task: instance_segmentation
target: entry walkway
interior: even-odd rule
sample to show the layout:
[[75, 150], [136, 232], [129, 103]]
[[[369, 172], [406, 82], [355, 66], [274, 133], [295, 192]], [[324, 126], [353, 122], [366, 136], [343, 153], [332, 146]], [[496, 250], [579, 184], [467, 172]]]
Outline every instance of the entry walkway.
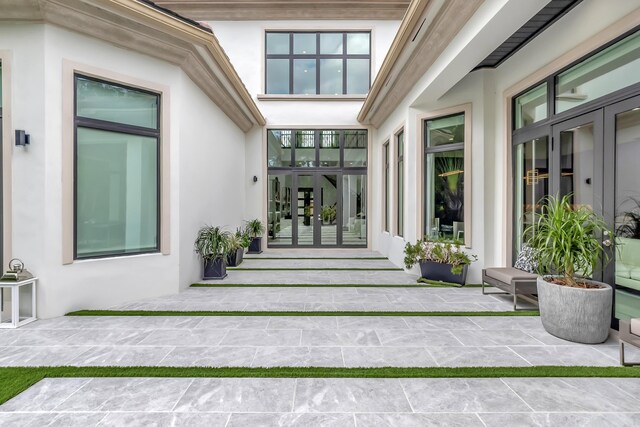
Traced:
[[509, 378], [463, 379], [442, 378], [426, 379], [345, 379], [171, 378], [59, 378], [43, 380], [25, 392], [0, 407], [0, 422], [3, 426], [48, 425], [117, 426], [130, 425], [241, 426], [424, 426], [431, 425], [454, 426], [574, 426], [636, 426], [640, 424], [640, 379], [566, 378]]

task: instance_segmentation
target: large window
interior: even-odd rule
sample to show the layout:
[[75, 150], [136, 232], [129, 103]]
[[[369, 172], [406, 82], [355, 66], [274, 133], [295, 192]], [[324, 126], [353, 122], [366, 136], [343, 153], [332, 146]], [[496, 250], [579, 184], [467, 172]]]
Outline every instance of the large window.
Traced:
[[339, 95], [344, 94], [367, 94], [370, 84], [370, 32], [266, 32], [266, 80], [265, 89], [267, 94], [300, 94], [304, 95], [317, 94]]
[[159, 115], [159, 95], [153, 93], [79, 75], [75, 75], [75, 255], [76, 259], [159, 251], [159, 148], [160, 138]]
[[425, 149], [424, 169], [425, 173], [425, 234], [431, 237], [443, 237], [448, 239], [465, 241], [464, 211], [465, 205], [464, 183], [465, 173], [465, 113], [453, 115], [426, 120], [424, 125]]
[[397, 195], [396, 199], [397, 203], [397, 212], [396, 233], [399, 237], [404, 235], [404, 131], [400, 131], [396, 136], [396, 173]]

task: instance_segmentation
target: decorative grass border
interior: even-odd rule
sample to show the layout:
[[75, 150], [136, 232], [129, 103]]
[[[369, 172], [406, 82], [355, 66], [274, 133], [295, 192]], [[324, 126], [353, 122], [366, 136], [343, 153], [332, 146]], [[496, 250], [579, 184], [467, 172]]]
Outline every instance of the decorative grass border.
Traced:
[[480, 316], [491, 317], [506, 317], [539, 316], [539, 310], [497, 311], [423, 311], [419, 312], [405, 311], [291, 311], [181, 311], [159, 310], [80, 310], [67, 313], [66, 316], [190, 316], [198, 317], [211, 316], [286, 316], [309, 317], [346, 316], [353, 317], [357, 316], [370, 317], [476, 317]]
[[[229, 284], [217, 282], [218, 283], [193, 283], [190, 287], [199, 288], [210, 288], [257, 287], [272, 287], [295, 288], [303, 287], [316, 288], [460, 288], [461, 286], [454, 284], [450, 284], [442, 282], [422, 282], [427, 284], [328, 284], [324, 285], [312, 284], [258, 284], [254, 283], [248, 284]], [[463, 288], [480, 288], [482, 284], [467, 284]], [[486, 285], [484, 287], [492, 287]]]
[[372, 268], [354, 267], [346, 267], [342, 268], [338, 267], [334, 268], [330, 267], [310, 267], [306, 268], [292, 267], [291, 268], [287, 267], [227, 267], [227, 270], [232, 271], [404, 271], [404, 269], [397, 267], [376, 267]]
[[307, 367], [248, 368], [238, 367], [213, 368], [199, 367], [14, 367], [0, 368], [0, 404], [4, 403], [38, 382], [45, 378], [72, 378], [123, 377], [218, 378], [222, 377], [235, 378], [407, 378], [456, 378], [561, 377], [640, 378], [640, 368], [626, 367], [535, 366], [533, 367], [472, 367], [450, 368], [435, 367], [417, 368], [384, 367], [378, 368], [329, 368]]

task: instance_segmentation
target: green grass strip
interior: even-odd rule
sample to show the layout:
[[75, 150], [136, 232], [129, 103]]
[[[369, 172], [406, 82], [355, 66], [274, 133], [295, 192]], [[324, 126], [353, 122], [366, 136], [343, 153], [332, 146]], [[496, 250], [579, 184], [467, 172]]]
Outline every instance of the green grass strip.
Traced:
[[401, 268], [394, 267], [376, 268], [324, 268], [320, 267], [316, 268], [299, 268], [277, 267], [227, 267], [227, 270], [240, 271], [405, 271]]
[[250, 368], [234, 367], [216, 368], [194, 367], [23, 367], [0, 368], [0, 405], [44, 378], [84, 378], [107, 377], [145, 377], [195, 378], [210, 377], [276, 378], [494, 378], [517, 377], [590, 377], [613, 378], [640, 378], [640, 368], [626, 367], [538, 366], [532, 367], [478, 367], [444, 368], [440, 367], [412, 368], [387, 367], [377, 368], [329, 368], [307, 367]]
[[517, 317], [522, 316], [539, 316], [539, 310], [497, 311], [462, 311], [458, 312], [442, 311], [423, 311], [419, 312], [405, 311], [288, 311], [182, 311], [160, 310], [80, 310], [67, 313], [66, 316], [199, 316], [309, 316], [380, 316], [391, 317], [395, 316], [410, 317], [426, 317], [430, 316], [437, 317], [464, 317], [487, 316], [492, 317], [513, 316]]
[[[445, 283], [437, 282], [433, 282], [433, 284], [349, 284], [328, 284], [324, 285], [312, 284], [258, 284], [254, 283], [248, 284], [238, 284], [219, 282], [217, 283], [193, 283], [190, 287], [217, 288], [254, 287], [272, 287], [295, 288], [303, 287], [316, 288], [442, 288], [461, 287], [459, 286], [453, 286]], [[482, 287], [478, 284], [470, 284], [464, 287], [473, 288]]]
[[482, 284], [468, 284], [462, 285], [455, 283], [436, 281], [430, 280], [422, 277], [417, 279], [417, 283], [425, 284], [424, 288], [425, 287], [444, 287], [463, 288], [461, 287], [470, 288], [477, 288], [482, 287]]
[[383, 257], [246, 257], [246, 256], [242, 259], [247, 260], [386, 260], [389, 258]]

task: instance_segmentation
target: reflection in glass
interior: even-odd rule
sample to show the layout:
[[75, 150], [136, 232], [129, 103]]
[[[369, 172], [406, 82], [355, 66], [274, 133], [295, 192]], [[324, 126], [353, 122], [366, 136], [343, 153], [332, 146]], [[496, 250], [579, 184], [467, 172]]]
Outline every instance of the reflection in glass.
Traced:
[[158, 104], [159, 96], [138, 90], [97, 81], [79, 76], [76, 77], [77, 116], [154, 129], [158, 128]]
[[322, 245], [337, 245], [337, 238], [338, 222], [337, 213], [338, 209], [337, 202], [338, 199], [337, 188], [338, 177], [335, 173], [330, 175], [319, 175], [320, 196], [321, 200], [320, 209], [321, 226], [320, 231]]
[[640, 31], [620, 41], [598, 53], [588, 58], [564, 72], [558, 75], [556, 93], [556, 113], [562, 112], [636, 83], [640, 82]]
[[289, 94], [289, 60], [285, 59], [267, 59], [266, 82], [266, 93], [271, 94]]
[[300, 130], [295, 132], [296, 139], [295, 154], [295, 167], [316, 167], [315, 142], [315, 131], [311, 130]]
[[444, 237], [456, 240], [464, 240], [464, 150], [453, 150], [442, 152], [428, 153], [426, 157], [426, 169], [427, 173], [426, 186], [426, 205], [428, 232], [432, 237]]
[[547, 83], [544, 83], [515, 98], [515, 128], [518, 129], [522, 127], [527, 126], [547, 118], [548, 114], [547, 101]]
[[347, 33], [347, 54], [351, 55], [356, 54], [361, 54], [368, 55], [370, 48], [370, 43], [369, 41], [370, 37], [370, 33]]
[[366, 210], [367, 202], [366, 175], [348, 175], [344, 174], [342, 178], [342, 205], [343, 245], [349, 246], [358, 245], [366, 245], [367, 237], [367, 219]]
[[132, 135], [78, 127], [77, 131], [76, 228], [76, 249], [78, 258], [150, 251], [158, 249], [158, 138]]
[[369, 72], [370, 71], [369, 64], [369, 59], [347, 59], [347, 94], [368, 94], [370, 81]]
[[268, 206], [267, 229], [269, 245], [273, 246], [280, 245], [290, 246], [292, 243], [292, 174], [269, 174], [268, 181]]
[[291, 140], [291, 130], [270, 130], [267, 132], [268, 152], [268, 167], [291, 167], [291, 155], [292, 151]]
[[593, 198], [594, 194], [593, 185], [594, 172], [593, 168], [594, 162], [594, 127], [592, 123], [560, 132], [561, 151], [560, 166], [560, 196], [571, 194], [572, 204], [575, 206], [585, 206], [593, 208]]
[[294, 54], [316, 54], [316, 33], [293, 33], [293, 44]]
[[289, 33], [266, 33], [266, 54], [289, 54], [290, 45], [289, 38]]
[[637, 164], [640, 157], [640, 109], [636, 109], [616, 115], [616, 154], [615, 223], [617, 249], [615, 253], [615, 281], [616, 285], [615, 316], [620, 319], [626, 319], [634, 317], [640, 317], [640, 304], [638, 304], [640, 287], [640, 169]]
[[367, 131], [363, 130], [346, 130], [344, 133], [344, 167], [362, 167], [367, 165]]
[[549, 165], [548, 136], [531, 140], [516, 146], [515, 159], [515, 184], [515, 198], [514, 202], [516, 229], [514, 236], [514, 252], [518, 254], [524, 240], [523, 231], [537, 220], [536, 216], [541, 212], [541, 200], [549, 194]]
[[313, 59], [294, 59], [294, 69], [293, 94], [316, 94], [316, 61]]
[[314, 193], [315, 176], [311, 175], [299, 175], [297, 181], [297, 231], [298, 245], [305, 246], [310, 246], [314, 244]]
[[337, 95], [343, 93], [342, 85], [343, 79], [342, 67], [343, 63], [342, 59], [320, 59], [320, 94], [328, 94]]
[[320, 154], [320, 167], [335, 167], [340, 166], [340, 132], [338, 131], [328, 130], [330, 131], [320, 131], [320, 144], [319, 148]]
[[460, 115], [451, 116], [428, 120], [426, 122], [426, 140], [427, 147], [433, 147], [464, 142], [464, 114], [458, 114]]
[[343, 33], [320, 33], [320, 54], [343, 54]]

